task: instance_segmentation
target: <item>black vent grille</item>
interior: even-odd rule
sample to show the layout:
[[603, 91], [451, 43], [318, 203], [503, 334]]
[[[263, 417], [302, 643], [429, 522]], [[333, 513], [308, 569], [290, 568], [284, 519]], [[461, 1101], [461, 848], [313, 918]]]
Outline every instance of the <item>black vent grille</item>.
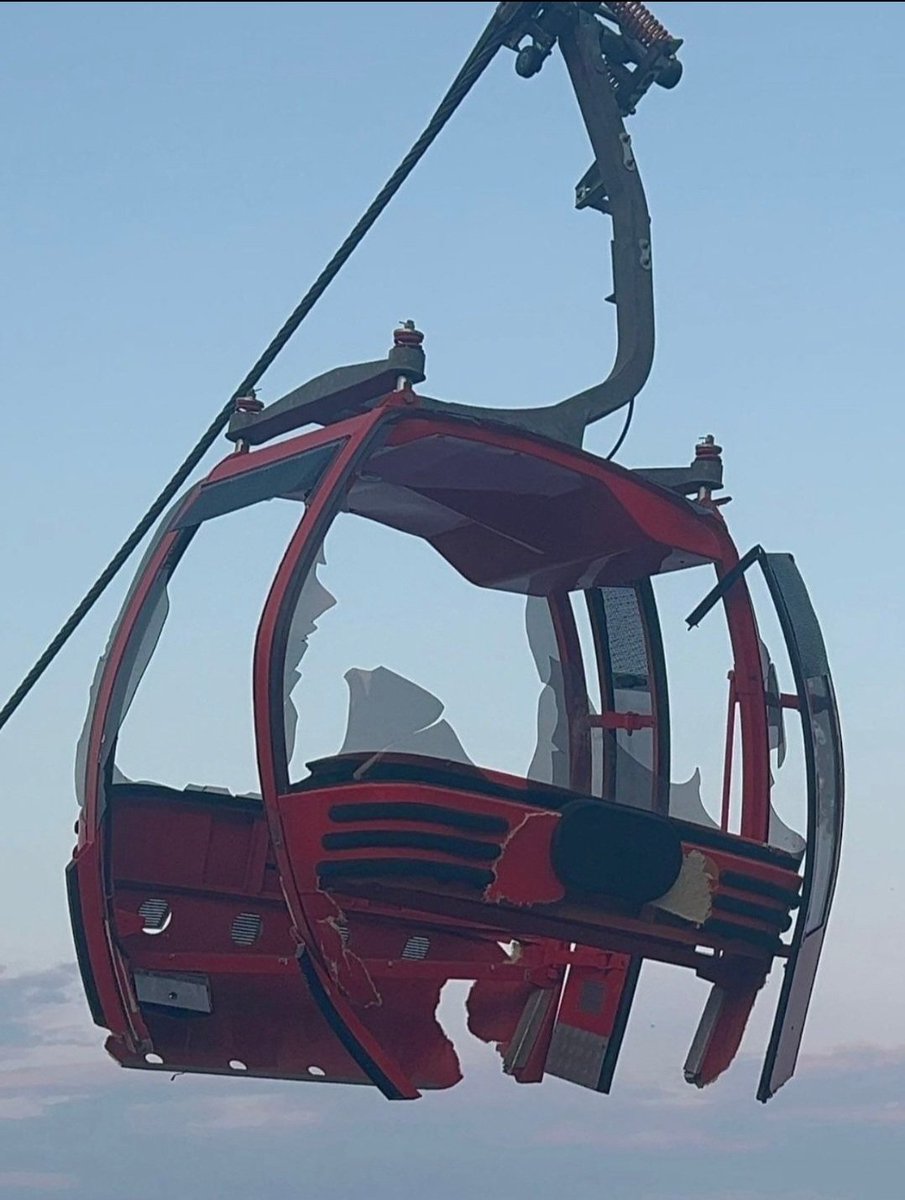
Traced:
[[169, 904], [165, 900], [156, 898], [149, 898], [141, 904], [138, 911], [143, 920], [143, 932], [147, 934], [155, 934], [163, 932], [170, 923], [172, 915]]
[[406, 942], [402, 952], [402, 959], [410, 961], [419, 961], [426, 958], [430, 947], [430, 941], [428, 937], [421, 935], [412, 935]]
[[251, 913], [240, 913], [234, 918], [231, 928], [231, 938], [234, 944], [244, 947], [249, 947], [256, 943], [261, 936], [263, 923], [259, 915]]

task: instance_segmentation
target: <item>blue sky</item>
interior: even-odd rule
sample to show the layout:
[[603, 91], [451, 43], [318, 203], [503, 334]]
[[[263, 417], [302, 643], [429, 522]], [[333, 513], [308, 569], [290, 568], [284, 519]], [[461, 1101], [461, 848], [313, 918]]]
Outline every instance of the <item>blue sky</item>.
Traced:
[[[805, 1048], [817, 1063], [764, 1111], [752, 1101], [752, 1066], [714, 1092], [678, 1099], [690, 1127], [719, 1131], [736, 1150], [699, 1149], [714, 1200], [755, 1200], [776, 1190], [758, 1177], [764, 1139], [782, 1144], [786, 1200], [862, 1195], [841, 1160], [890, 1162], [903, 1067], [905, 970], [895, 951], [905, 915], [899, 865], [904, 827], [894, 787], [902, 774], [901, 501], [901, 51], [905, 8], [663, 2], [656, 14], [686, 40], [681, 87], [649, 96], [631, 126], [653, 216], [659, 350], [621, 461], [629, 465], [684, 463], [699, 435], [712, 431], [725, 448], [731, 526], [739, 543], [795, 551], [824, 625], [844, 715], [850, 810], [838, 900]], [[413, 140], [488, 16], [488, 4], [32, 4], [1, 4], [0, 345], [5, 374], [2, 554], [8, 566], [0, 641], [0, 687], [9, 692]], [[477, 1187], [482, 1164], [498, 1164], [482, 1125], [480, 1096], [501, 1116], [501, 1138], [515, 1138], [519, 1120], [579, 1131], [494, 1182], [503, 1200], [550, 1172], [590, 1196], [610, 1163], [625, 1197], [683, 1196], [695, 1177], [669, 1187], [672, 1091], [701, 999], [695, 981], [652, 971], [626, 1053], [624, 1094], [603, 1103], [551, 1083], [498, 1109], [504, 1093], [485, 1059], [468, 1091], [388, 1111], [368, 1099], [224, 1084], [123, 1079], [108, 1063], [61, 966], [72, 960], [62, 882], [75, 814], [71, 767], [93, 667], [129, 578], [125, 572], [0, 739], [0, 769], [7, 814], [0, 853], [0, 957], [14, 1054], [0, 1056], [0, 1160], [16, 1178], [0, 1185], [14, 1199], [55, 1188], [76, 1197], [151, 1197], [151, 1182], [128, 1183], [82, 1128], [109, 1119], [151, 1159], [158, 1137], [173, 1137], [180, 1184], [199, 1197], [239, 1195], [244, 1185], [230, 1105], [275, 1114], [275, 1127], [254, 1126], [248, 1145], [300, 1165], [348, 1118], [371, 1130], [364, 1146], [344, 1145], [334, 1194], [355, 1196], [381, 1143], [417, 1138], [459, 1165], [442, 1186]], [[601, 378], [612, 356], [606, 224], [596, 214], [571, 212], [572, 188], [590, 157], [560, 62], [526, 84], [501, 56], [264, 383], [265, 401], [330, 365], [382, 355], [395, 322], [411, 315], [426, 332], [430, 394], [499, 406], [548, 402]], [[183, 628], [147, 679], [146, 719], [134, 736], [141, 770], [224, 771], [210, 783], [241, 781], [247, 657], [270, 568], [289, 529], [288, 514], [274, 510], [249, 543], [224, 524], [185, 566]], [[682, 635], [681, 620], [710, 582], [694, 572], [662, 589], [676, 713], [676, 778], [718, 760], [725, 679], [717, 630]], [[343, 577], [387, 596], [399, 582], [370, 541]], [[184, 766], [169, 738], [167, 698], [187, 699], [198, 722]], [[652, 1129], [647, 1177], [605, 1137]], [[415, 1163], [398, 1195], [423, 1195], [429, 1170]], [[34, 978], [57, 980], [58, 998], [29, 1001]], [[858, 1114], [841, 1117], [822, 1080], [850, 1096]], [[744, 1047], [754, 1056], [766, 1023], [767, 995]], [[601, 425], [589, 446], [605, 451], [616, 432]], [[442, 677], [450, 711], [459, 682]]]

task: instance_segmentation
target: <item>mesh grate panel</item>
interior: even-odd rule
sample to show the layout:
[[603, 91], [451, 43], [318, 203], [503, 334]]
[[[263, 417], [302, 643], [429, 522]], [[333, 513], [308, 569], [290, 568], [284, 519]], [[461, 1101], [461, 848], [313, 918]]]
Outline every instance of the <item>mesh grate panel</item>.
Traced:
[[615, 687], [646, 687], [648, 678], [648, 661], [643, 622], [636, 592], [633, 588], [601, 588], [607, 625], [607, 633], [611, 665]]

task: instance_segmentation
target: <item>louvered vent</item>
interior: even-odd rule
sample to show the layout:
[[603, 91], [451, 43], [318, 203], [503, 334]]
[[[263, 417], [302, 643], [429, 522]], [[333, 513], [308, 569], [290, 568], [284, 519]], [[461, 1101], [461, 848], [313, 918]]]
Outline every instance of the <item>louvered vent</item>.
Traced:
[[141, 904], [138, 911], [143, 920], [143, 932], [150, 935], [158, 934], [164, 931], [170, 923], [172, 915], [169, 905], [165, 900], [150, 897]]
[[240, 913], [234, 918], [231, 928], [231, 938], [234, 944], [244, 947], [252, 946], [261, 936], [262, 928], [262, 920], [259, 915], [251, 913]]
[[426, 958], [430, 945], [430, 941], [428, 937], [421, 935], [413, 935], [407, 941], [402, 952], [402, 959], [412, 961], [422, 960]]

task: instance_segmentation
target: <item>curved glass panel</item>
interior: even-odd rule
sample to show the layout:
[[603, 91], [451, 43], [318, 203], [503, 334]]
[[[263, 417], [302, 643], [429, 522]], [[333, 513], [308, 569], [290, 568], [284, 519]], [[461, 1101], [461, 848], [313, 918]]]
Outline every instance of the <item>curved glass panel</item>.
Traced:
[[570, 733], [565, 680], [560, 651], [546, 600], [528, 596], [525, 614], [525, 625], [529, 646], [542, 687], [537, 702], [537, 731], [535, 751], [528, 772], [529, 778], [562, 787], [569, 787], [571, 782]]
[[547, 601], [526, 597], [472, 585], [425, 540], [345, 512], [335, 518], [301, 590], [287, 641], [284, 675], [284, 716], [290, 781], [304, 780], [311, 762], [340, 755], [362, 755], [374, 761], [387, 756], [411, 755], [499, 770], [514, 775], [567, 785], [569, 742], [558, 686], [559, 656]]
[[[93, 724], [101, 679], [110, 671], [116, 672], [103, 737], [104, 755], [116, 752], [116, 762], [99, 764], [113, 783], [131, 776], [181, 788], [188, 784], [219, 790], [225, 779], [235, 791], [257, 789], [251, 706], [251, 664], [254, 637], [261, 608], [279, 559], [312, 491], [317, 485], [341, 444], [337, 442], [274, 459], [272, 450], [259, 468], [250, 454], [241, 464], [245, 469], [226, 479], [197, 487], [174, 506], [146, 553], [97, 668], [90, 696], [88, 718], [77, 750], [76, 773], [79, 802], [84, 803], [86, 778], [99, 766], [88, 762], [88, 737]], [[176, 531], [173, 547], [153, 578], [146, 576], [158, 548]], [[117, 662], [110, 661], [111, 650], [124, 630], [129, 634], [125, 651]], [[232, 519], [203, 530], [196, 544], [192, 544], [198, 525], [229, 513]], [[133, 599], [140, 587], [148, 588], [140, 610], [134, 611]], [[265, 499], [280, 499], [280, 503], [240, 512]], [[188, 547], [187, 566], [172, 578]], [[176, 601], [171, 619], [171, 598]]]

